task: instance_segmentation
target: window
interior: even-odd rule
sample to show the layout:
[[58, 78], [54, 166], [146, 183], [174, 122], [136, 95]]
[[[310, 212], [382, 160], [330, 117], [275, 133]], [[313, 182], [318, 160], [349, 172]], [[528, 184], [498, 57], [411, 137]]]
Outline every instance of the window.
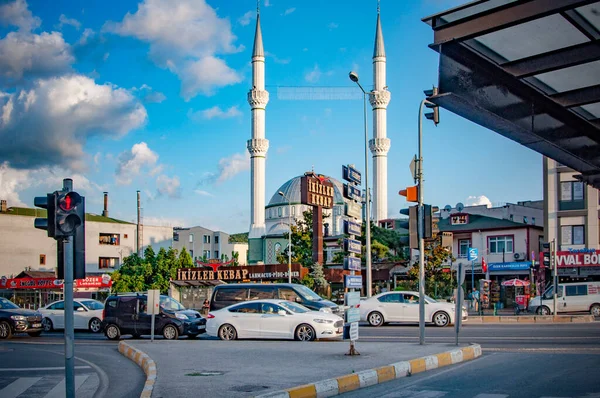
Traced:
[[117, 257], [100, 257], [99, 260], [99, 268], [102, 269], [111, 268], [115, 268], [119, 266], [119, 258]]
[[208, 244], [211, 243], [210, 235], [204, 235], [203, 238], [203, 242]]
[[292, 215], [293, 217], [296, 213], [295, 209], [297, 208], [294, 206], [291, 207], [292, 211]]
[[527, 216], [523, 216], [523, 223], [527, 224], [528, 223], [528, 219]]
[[124, 239], [128, 239], [128, 234], [124, 234]]
[[287, 313], [283, 308], [275, 304], [267, 303], [262, 303], [261, 313], [266, 314], [278, 314], [279, 311], [284, 311]]
[[584, 296], [588, 294], [587, 287], [587, 285], [578, 285], [572, 286], [566, 285], [565, 288], [566, 292], [566, 296]]
[[219, 251], [215, 251], [215, 258], [217, 259], [221, 258], [219, 256]]
[[404, 294], [403, 300], [404, 298], [404, 303], [411, 304], [418, 304], [419, 302], [419, 297], [412, 294]]
[[[179, 234], [178, 232], [174, 232], [173, 235], [173, 241], [179, 241]], [[125, 238], [127, 237], [125, 234]]]
[[572, 210], [583, 209], [585, 208], [584, 191], [584, 183], [577, 181], [569, 181], [567, 182], [561, 182], [560, 185], [561, 193], [560, 191], [559, 206], [559, 210]]
[[401, 294], [397, 293], [394, 293], [390, 294], [384, 295], [378, 298], [378, 301], [385, 303], [399, 303], [403, 302]]
[[289, 288], [280, 288], [279, 291], [279, 298], [282, 299], [292, 301], [296, 301], [296, 299], [300, 297], [295, 291]]
[[190, 234], [188, 238], [189, 239], [189, 243], [193, 243], [194, 241], [194, 234]]
[[532, 225], [535, 225], [535, 221], [536, 221], [535, 217], [532, 217], [532, 223], [531, 221]]
[[514, 217], [512, 213], [511, 215], [510, 213], [509, 218], [510, 221], [514, 221]]
[[218, 244], [219, 242], [219, 235], [216, 235], [214, 241], [215, 244]]
[[210, 250], [204, 250], [203, 253], [203, 257], [207, 258], [205, 259], [209, 259], [211, 258], [210, 255]]
[[50, 306], [49, 309], [54, 310], [64, 310], [64, 301], [60, 301]]
[[215, 301], [246, 301], [248, 293], [248, 288], [227, 288], [225, 289], [221, 289], [217, 290], [215, 297]]
[[39, 259], [39, 265], [45, 265], [46, 263], [46, 255], [44, 254], [40, 254]]
[[463, 239], [459, 240], [459, 258], [467, 258], [468, 256], [468, 249], [470, 248], [471, 244], [471, 240], [469, 239]]
[[260, 304], [258, 303], [246, 303], [237, 306], [229, 310], [230, 312], [243, 313], [250, 313], [254, 314], [256, 313], [260, 313]]
[[561, 226], [561, 245], [585, 245], [585, 225], [577, 225], [575, 226]]
[[278, 217], [282, 217], [282, 207], [278, 207]]
[[120, 234], [104, 233], [100, 233], [99, 236], [99, 244], [102, 245], [120, 245]]
[[275, 299], [275, 294], [275, 287], [254, 287], [250, 289], [250, 300]]
[[489, 248], [490, 254], [513, 253], [513, 236], [497, 236], [488, 238]]

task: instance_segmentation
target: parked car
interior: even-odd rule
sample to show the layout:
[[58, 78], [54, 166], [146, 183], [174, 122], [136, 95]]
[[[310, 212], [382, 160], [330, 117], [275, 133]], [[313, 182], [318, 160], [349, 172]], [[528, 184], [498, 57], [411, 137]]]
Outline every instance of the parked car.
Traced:
[[238, 338], [259, 339], [293, 339], [301, 341], [309, 341], [325, 338], [337, 338], [343, 336], [344, 319], [334, 314], [321, 311], [315, 311], [295, 302], [278, 299], [265, 299], [239, 303], [219, 310], [209, 312], [207, 316], [207, 335], [216, 336], [223, 340], [234, 340]]
[[[558, 285], [557, 294], [557, 313], [566, 312], [588, 312], [596, 317], [600, 317], [600, 282], [580, 282], [576, 283], [562, 283]], [[545, 315], [551, 315], [553, 312], [553, 302], [554, 286], [552, 285], [544, 292], [543, 297], [538, 296], [530, 300], [528, 307], [529, 312]]]
[[[91, 299], [76, 299], [73, 301], [74, 317], [74, 329], [85, 329], [97, 334], [101, 330], [101, 323], [103, 316], [104, 303]], [[65, 304], [63, 299], [49, 304], [45, 307], [39, 310], [43, 317], [42, 322], [45, 331], [51, 331], [54, 329], [64, 329], [65, 325]]]
[[7, 339], [11, 338], [13, 334], [22, 333], [26, 333], [33, 337], [39, 337], [43, 330], [42, 325], [42, 315], [37, 311], [24, 309], [5, 298], [0, 298], [0, 339]]
[[343, 310], [334, 303], [321, 297], [313, 291], [304, 285], [289, 283], [257, 284], [259, 283], [248, 283], [244, 284], [228, 284], [218, 285], [214, 288], [210, 302], [210, 311], [218, 310], [231, 305], [246, 301], [262, 299], [279, 299], [292, 301], [300, 304], [312, 310], [320, 311], [327, 311], [338, 315], [343, 316]]
[[[362, 321], [366, 321], [372, 326], [380, 326], [389, 322], [419, 322], [419, 293], [410, 291], [393, 291], [379, 294], [365, 300], [361, 300], [359, 304], [360, 317]], [[426, 295], [425, 298], [425, 322], [430, 322], [440, 327], [444, 327], [455, 322], [455, 304], [444, 302], [440, 302]], [[464, 306], [462, 309], [462, 320], [466, 321], [468, 317], [467, 310]]]
[[[129, 334], [138, 337], [151, 334], [151, 315], [146, 312], [147, 306], [147, 295], [142, 293], [129, 293], [109, 296], [105, 302], [103, 319], [101, 328], [109, 339], [116, 340], [123, 335]], [[162, 295], [160, 297], [159, 314], [155, 316], [154, 333], [170, 340], [176, 339], [181, 335], [186, 335], [193, 338], [206, 331], [206, 320], [199, 312], [186, 309], [182, 304], [170, 297]]]

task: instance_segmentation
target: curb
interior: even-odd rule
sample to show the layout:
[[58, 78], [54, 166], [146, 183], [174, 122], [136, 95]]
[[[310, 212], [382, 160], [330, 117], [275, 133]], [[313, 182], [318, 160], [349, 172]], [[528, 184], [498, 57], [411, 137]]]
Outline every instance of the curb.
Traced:
[[314, 398], [329, 397], [377, 384], [434, 369], [474, 359], [482, 355], [480, 344], [473, 344], [469, 346], [442, 353], [406, 361], [402, 361], [389, 365], [363, 371], [317, 382], [257, 396], [255, 398]]
[[142, 368], [147, 377], [144, 387], [140, 396], [140, 398], [150, 398], [152, 394], [157, 375], [156, 363], [145, 353], [138, 349], [132, 347], [125, 342], [121, 341], [118, 346], [118, 351], [123, 355], [134, 362]]
[[468, 321], [469, 324], [478, 324], [493, 323], [498, 324], [533, 323], [541, 324], [560, 323], [588, 323], [595, 322], [595, 319], [593, 315], [560, 315], [556, 316], [548, 315], [550, 316], [536, 315], [521, 315], [519, 316], [469, 316]]

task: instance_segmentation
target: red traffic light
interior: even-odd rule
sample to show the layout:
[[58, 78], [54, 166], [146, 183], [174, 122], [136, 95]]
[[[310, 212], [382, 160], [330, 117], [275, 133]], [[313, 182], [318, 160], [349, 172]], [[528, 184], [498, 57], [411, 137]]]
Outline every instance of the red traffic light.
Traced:
[[58, 205], [61, 210], [66, 211], [72, 211], [81, 201], [81, 197], [78, 193], [74, 192], [68, 192], [67, 194], [61, 197], [59, 197], [58, 201]]

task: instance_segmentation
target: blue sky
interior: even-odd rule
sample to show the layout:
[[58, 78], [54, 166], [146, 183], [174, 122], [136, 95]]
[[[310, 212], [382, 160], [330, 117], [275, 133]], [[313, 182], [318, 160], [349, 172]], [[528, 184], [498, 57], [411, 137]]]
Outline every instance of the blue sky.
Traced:
[[[136, 215], [136, 191], [141, 190], [145, 223], [157, 225], [202, 226], [231, 233], [248, 231], [250, 215], [250, 173], [246, 142], [250, 137], [250, 109], [245, 98], [251, 85], [251, 55], [256, 18], [255, 0], [175, 0], [113, 1], [20, 0], [0, 2], [0, 143], [0, 198], [8, 200], [10, 206], [33, 206], [33, 198], [61, 187], [62, 178], [72, 177], [75, 189], [87, 197], [87, 212], [102, 213], [102, 191], [108, 191], [110, 216], [133, 221]], [[310, 170], [341, 179], [341, 164], [355, 164], [359, 170], [364, 170], [364, 135], [361, 96], [351, 100], [290, 100], [277, 95], [284, 90], [293, 92], [308, 87], [331, 87], [359, 91], [347, 77], [350, 70], [357, 71], [366, 90], [372, 87], [372, 62], [377, 2], [373, 0], [333, 0], [329, 1], [261, 0], [261, 24], [266, 57], [266, 85], [271, 97], [266, 112], [266, 138], [270, 141], [266, 175], [266, 203], [286, 180]], [[542, 199], [542, 156], [442, 109], [440, 125], [424, 122], [425, 201], [440, 206], [489, 201], [493, 204]], [[381, 16], [387, 61], [387, 83], [392, 96], [388, 109], [388, 136], [392, 144], [388, 157], [389, 216], [394, 218], [406, 203], [396, 192], [412, 183], [408, 166], [417, 149], [417, 112], [424, 91], [436, 83], [438, 54], [427, 47], [434, 35], [421, 18], [464, 3], [456, 0], [382, 1]], [[368, 133], [372, 134], [370, 105]]]

